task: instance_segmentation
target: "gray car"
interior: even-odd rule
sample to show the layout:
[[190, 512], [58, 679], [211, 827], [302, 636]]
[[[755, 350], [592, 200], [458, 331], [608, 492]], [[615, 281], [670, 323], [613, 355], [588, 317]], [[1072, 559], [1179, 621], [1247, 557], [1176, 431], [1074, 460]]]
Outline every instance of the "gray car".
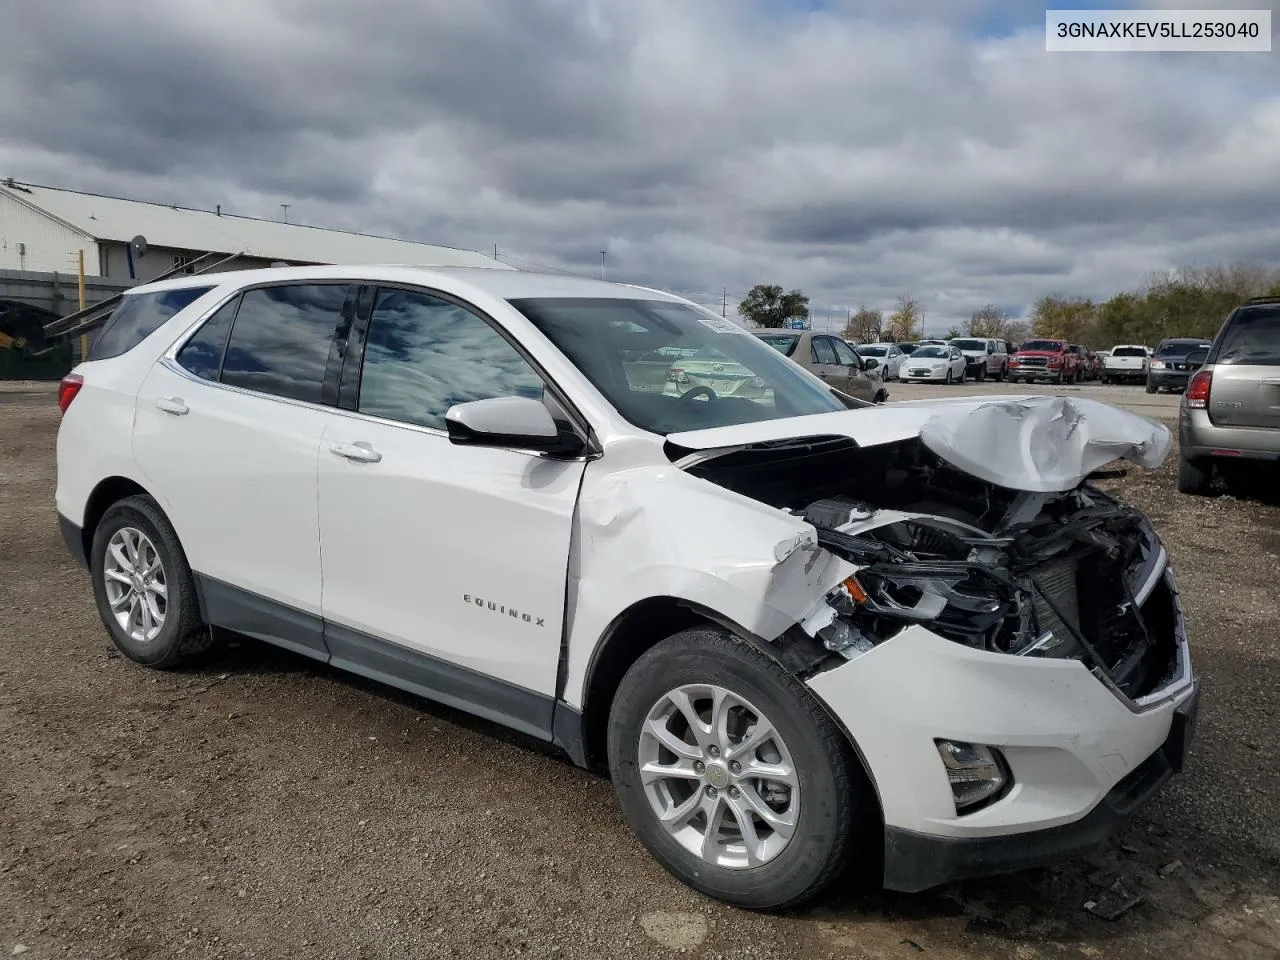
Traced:
[[1280, 463], [1280, 298], [1260, 298], [1247, 302], [1231, 313], [1208, 350], [1189, 353], [1185, 361], [1200, 368], [1191, 375], [1180, 405], [1179, 426], [1181, 460], [1177, 487], [1183, 493], [1202, 494], [1209, 490], [1215, 461], [1253, 461], [1274, 466]]

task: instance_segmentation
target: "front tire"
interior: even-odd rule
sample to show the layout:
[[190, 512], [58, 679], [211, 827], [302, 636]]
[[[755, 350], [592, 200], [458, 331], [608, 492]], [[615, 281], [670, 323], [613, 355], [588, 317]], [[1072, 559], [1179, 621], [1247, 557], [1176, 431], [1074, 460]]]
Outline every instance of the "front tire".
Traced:
[[173, 669], [204, 653], [212, 643], [212, 633], [201, 622], [194, 579], [177, 536], [158, 504], [148, 496], [132, 496], [108, 508], [94, 532], [89, 559], [95, 598], [100, 616], [118, 650], [137, 663], [160, 669]]
[[954, 380], [952, 370], [948, 369], [945, 376], [945, 383], [948, 385], [952, 384]]
[[1148, 394], [1153, 394], [1157, 393], [1159, 388], [1149, 379], [1148, 379], [1145, 386], [1145, 392]]
[[[623, 814], [634, 833], [664, 868], [697, 891], [732, 904], [753, 909], [780, 909], [809, 900], [836, 877], [857, 845], [866, 862], [876, 863], [880, 838], [869, 833], [880, 826], [869, 785], [845, 738], [803, 684], [763, 652], [719, 628], [694, 628], [665, 639], [641, 656], [625, 675], [611, 709], [608, 731], [610, 769]], [[854, 844], [858, 825], [868, 831], [866, 845]]]

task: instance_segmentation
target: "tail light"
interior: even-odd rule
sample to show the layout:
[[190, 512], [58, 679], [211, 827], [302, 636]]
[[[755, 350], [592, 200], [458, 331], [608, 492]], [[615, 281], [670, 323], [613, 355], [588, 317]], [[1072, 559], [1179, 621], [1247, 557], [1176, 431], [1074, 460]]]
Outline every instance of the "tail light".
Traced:
[[58, 404], [61, 412], [65, 413], [83, 385], [83, 376], [73, 373], [65, 376], [60, 382], [58, 394]]
[[1185, 390], [1185, 400], [1188, 408], [1197, 409], [1203, 409], [1207, 407], [1212, 381], [1212, 370], [1201, 370], [1192, 377]]

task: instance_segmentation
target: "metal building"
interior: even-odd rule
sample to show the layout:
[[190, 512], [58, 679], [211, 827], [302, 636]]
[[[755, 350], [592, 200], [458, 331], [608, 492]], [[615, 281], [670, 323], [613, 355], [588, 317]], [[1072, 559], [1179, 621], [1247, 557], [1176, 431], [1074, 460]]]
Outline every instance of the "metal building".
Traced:
[[[77, 253], [83, 249], [86, 275], [141, 283], [176, 269], [205, 254], [242, 255], [226, 269], [245, 269], [281, 261], [292, 264], [391, 263], [439, 266], [477, 266], [502, 268], [506, 266], [488, 255], [455, 248], [227, 214], [220, 212], [94, 195], [9, 180], [0, 181], [0, 270], [67, 274], [77, 272]], [[130, 243], [139, 235], [147, 240], [145, 255], [136, 257]]]

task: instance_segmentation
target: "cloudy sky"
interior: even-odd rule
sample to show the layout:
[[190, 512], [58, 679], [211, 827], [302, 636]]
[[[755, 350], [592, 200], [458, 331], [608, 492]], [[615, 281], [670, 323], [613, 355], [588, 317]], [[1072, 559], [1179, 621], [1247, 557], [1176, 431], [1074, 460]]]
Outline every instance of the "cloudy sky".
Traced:
[[[272, 218], [289, 202], [291, 220], [492, 251], [518, 266], [540, 265], [597, 275], [606, 249], [609, 278], [661, 286], [710, 304], [727, 286], [731, 304], [755, 282], [776, 282], [811, 293], [816, 317], [862, 303], [886, 308], [907, 291], [922, 299], [931, 333], [990, 301], [1017, 313], [1044, 292], [1106, 296], [1163, 267], [1241, 259], [1280, 263], [1280, 73], [1275, 54], [1045, 54], [1044, 4], [1010, 0], [540, 0], [11, 0], [0, 34], [0, 177]], [[1054, 6], [1122, 6], [1078, 1]]]

